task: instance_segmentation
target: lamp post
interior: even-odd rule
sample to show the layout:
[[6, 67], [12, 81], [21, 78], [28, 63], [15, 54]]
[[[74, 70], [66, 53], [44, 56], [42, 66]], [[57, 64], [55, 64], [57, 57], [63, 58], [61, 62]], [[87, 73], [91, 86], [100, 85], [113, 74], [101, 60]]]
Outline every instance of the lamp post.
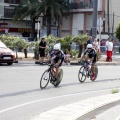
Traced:
[[97, 34], [97, 22], [98, 8], [98, 0], [94, 0], [93, 3], [93, 11], [92, 24], [92, 40], [94, 40]]

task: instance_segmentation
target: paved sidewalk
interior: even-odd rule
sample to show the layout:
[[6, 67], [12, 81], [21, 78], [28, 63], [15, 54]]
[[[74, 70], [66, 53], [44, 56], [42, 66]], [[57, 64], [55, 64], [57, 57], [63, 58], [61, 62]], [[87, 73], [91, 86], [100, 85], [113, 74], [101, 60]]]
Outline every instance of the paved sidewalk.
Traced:
[[[97, 65], [120, 65], [120, 54], [116, 54], [118, 55], [113, 55], [113, 61], [112, 62], [108, 62], [104, 61], [106, 60], [106, 55], [102, 55], [101, 59], [97, 62]], [[24, 53], [22, 52], [18, 52], [18, 57], [22, 59], [21, 60], [25, 61], [30, 60], [37, 62], [34, 58], [33, 60], [34, 54], [35, 53], [28, 53], [28, 58], [24, 58]], [[78, 63], [78, 59], [76, 60], [71, 60], [71, 65], [80, 65]]]
[[[120, 93], [115, 93], [117, 94], [110, 94], [102, 96], [92, 98], [84, 100], [80, 102], [75, 102], [75, 103], [64, 106], [59, 107], [49, 111], [43, 113], [31, 119], [32, 120], [98, 120], [96, 119], [91, 119], [97, 116], [96, 115], [100, 113], [101, 109], [102, 111], [102, 112], [110, 107], [112, 107], [120, 103]], [[104, 120], [108, 120], [106, 119], [101, 119]], [[116, 117], [117, 119], [117, 116]]]

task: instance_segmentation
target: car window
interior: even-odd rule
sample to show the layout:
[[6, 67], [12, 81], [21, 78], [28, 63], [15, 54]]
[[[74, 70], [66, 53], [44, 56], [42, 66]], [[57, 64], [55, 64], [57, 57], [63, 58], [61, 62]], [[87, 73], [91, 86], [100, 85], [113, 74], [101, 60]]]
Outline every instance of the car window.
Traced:
[[0, 41], [0, 48], [7, 48], [7, 46], [3, 43]]

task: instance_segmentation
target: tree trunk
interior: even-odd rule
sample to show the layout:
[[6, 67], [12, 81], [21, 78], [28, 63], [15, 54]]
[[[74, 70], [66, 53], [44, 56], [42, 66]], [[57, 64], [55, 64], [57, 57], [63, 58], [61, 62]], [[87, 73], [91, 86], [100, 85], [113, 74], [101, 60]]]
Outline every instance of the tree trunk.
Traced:
[[47, 36], [51, 34], [51, 15], [49, 14], [47, 14]]
[[25, 47], [24, 52], [25, 58], [27, 58], [27, 49]]
[[83, 45], [82, 43], [79, 47], [79, 53], [78, 58], [80, 58], [82, 54], [83, 49]]
[[31, 37], [34, 41], [35, 37], [35, 19], [37, 18], [34, 18], [30, 21], [32, 22], [31, 29]]

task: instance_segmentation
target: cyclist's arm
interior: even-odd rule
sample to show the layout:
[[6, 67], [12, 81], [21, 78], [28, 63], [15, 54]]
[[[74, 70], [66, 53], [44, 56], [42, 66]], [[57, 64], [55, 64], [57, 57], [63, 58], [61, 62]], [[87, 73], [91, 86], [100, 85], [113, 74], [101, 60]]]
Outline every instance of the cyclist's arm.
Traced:
[[85, 56], [87, 52], [87, 49], [83, 54], [80, 60], [81, 62]]

